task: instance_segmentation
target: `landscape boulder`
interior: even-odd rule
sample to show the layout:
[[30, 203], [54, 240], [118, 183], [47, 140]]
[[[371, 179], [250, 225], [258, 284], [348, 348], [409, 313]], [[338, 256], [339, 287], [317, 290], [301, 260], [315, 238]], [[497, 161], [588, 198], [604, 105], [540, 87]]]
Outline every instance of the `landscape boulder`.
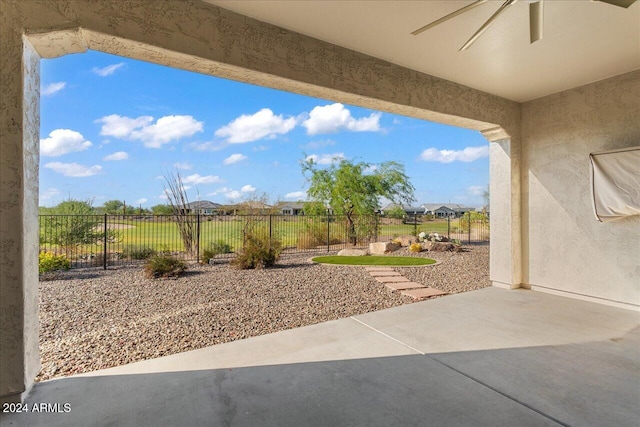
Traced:
[[392, 242], [377, 242], [375, 243], [370, 243], [369, 248], [369, 253], [376, 255], [385, 254], [393, 252], [399, 249], [400, 245], [396, 243]]
[[357, 249], [347, 248], [349, 249], [344, 249], [340, 250], [337, 254], [339, 256], [363, 256], [368, 255], [368, 254], [367, 250], [361, 249]]
[[417, 240], [415, 236], [409, 235], [403, 235], [394, 239], [394, 241], [399, 242], [402, 247], [407, 247], [416, 242]]
[[422, 247], [426, 250], [439, 252], [452, 251], [459, 252], [462, 250], [462, 246], [449, 242], [424, 242]]

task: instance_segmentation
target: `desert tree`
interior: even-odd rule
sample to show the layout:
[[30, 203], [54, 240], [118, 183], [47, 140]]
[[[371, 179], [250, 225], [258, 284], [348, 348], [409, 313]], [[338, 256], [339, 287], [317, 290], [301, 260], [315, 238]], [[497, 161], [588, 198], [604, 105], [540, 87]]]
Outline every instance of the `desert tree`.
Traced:
[[355, 163], [344, 159], [338, 159], [326, 168], [321, 168], [311, 157], [306, 157], [301, 163], [303, 172], [309, 183], [308, 196], [311, 201], [330, 207], [334, 214], [345, 216], [350, 241], [354, 246], [357, 242], [356, 223], [356, 216], [371, 216], [378, 210], [380, 199], [385, 198], [395, 203], [411, 203], [414, 199], [413, 194], [414, 188], [404, 170], [404, 166], [398, 162], [390, 161], [377, 164], [362, 162]]

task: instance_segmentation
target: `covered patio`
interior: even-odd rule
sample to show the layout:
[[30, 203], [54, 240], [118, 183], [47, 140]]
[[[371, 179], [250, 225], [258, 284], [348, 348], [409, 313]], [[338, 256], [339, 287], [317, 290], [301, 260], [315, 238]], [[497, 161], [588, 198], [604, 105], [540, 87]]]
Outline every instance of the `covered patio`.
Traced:
[[60, 413], [3, 414], [2, 425], [58, 426], [89, 425], [135, 426], [140, 425], [175, 426], [236, 425], [240, 426], [363, 425], [375, 426], [412, 425], [466, 425], [483, 426], [600, 425], [633, 426], [640, 417], [640, 323], [636, 312], [532, 291], [489, 288], [367, 314], [80, 375], [36, 384], [24, 403], [59, 403]]
[[[517, 2], [466, 52], [458, 52], [470, 29], [479, 27], [498, 5], [490, 2], [418, 37], [410, 32], [471, 2], [249, 1], [0, 1], [0, 385], [0, 401], [71, 405], [69, 413], [0, 414], [2, 425], [203, 425], [208, 424], [257, 425], [427, 425], [631, 425], [638, 417], [639, 391], [640, 215], [605, 223], [596, 222], [591, 206], [589, 154], [622, 149], [640, 145], [640, 1], [625, 9], [603, 2], [561, 1], [545, 2], [545, 36], [530, 46], [526, 2]], [[38, 199], [40, 59], [84, 52], [89, 49], [479, 131], [490, 145], [491, 288], [113, 369], [87, 376], [33, 384], [40, 367], [38, 340]]]

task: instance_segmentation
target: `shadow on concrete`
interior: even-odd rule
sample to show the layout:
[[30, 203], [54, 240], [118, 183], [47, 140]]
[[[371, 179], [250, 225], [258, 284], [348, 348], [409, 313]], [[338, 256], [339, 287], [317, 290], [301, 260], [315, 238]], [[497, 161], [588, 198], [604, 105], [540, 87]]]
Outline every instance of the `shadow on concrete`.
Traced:
[[63, 378], [36, 384], [25, 404], [46, 403], [59, 404], [58, 410], [70, 409], [69, 413], [44, 413], [2, 414], [2, 426], [111, 426], [311, 426], [426, 426], [491, 426], [598, 425], [633, 426], [640, 417], [640, 389], [638, 385], [640, 334], [636, 329], [613, 340], [566, 345], [396, 356], [189, 371], [189, 366], [174, 372]]

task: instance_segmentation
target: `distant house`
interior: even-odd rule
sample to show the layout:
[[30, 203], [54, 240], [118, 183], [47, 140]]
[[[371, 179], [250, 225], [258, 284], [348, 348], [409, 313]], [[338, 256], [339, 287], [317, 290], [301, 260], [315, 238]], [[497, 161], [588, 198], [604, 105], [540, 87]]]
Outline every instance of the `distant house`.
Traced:
[[209, 215], [218, 215], [223, 208], [223, 205], [209, 201], [203, 200], [192, 202], [187, 204], [183, 211], [188, 214], [190, 213], [194, 214]]
[[280, 214], [285, 215], [304, 215], [304, 202], [285, 202], [287, 201], [278, 203], [277, 207]]
[[406, 215], [424, 215], [424, 207], [420, 206], [413, 206], [405, 207], [401, 205], [393, 203], [390, 203], [380, 209], [379, 212], [383, 215], [387, 214], [392, 211], [398, 208], [402, 209]]
[[256, 214], [261, 215], [268, 214], [272, 211], [273, 207], [265, 203], [258, 201], [247, 201], [236, 204], [228, 205], [224, 205], [223, 207], [226, 213], [233, 215], [252, 214]]
[[475, 208], [465, 206], [457, 204], [424, 204], [420, 206], [424, 207], [424, 213], [428, 215], [432, 215], [436, 218], [444, 218], [448, 217], [457, 218], [463, 216], [467, 212], [475, 211]]

